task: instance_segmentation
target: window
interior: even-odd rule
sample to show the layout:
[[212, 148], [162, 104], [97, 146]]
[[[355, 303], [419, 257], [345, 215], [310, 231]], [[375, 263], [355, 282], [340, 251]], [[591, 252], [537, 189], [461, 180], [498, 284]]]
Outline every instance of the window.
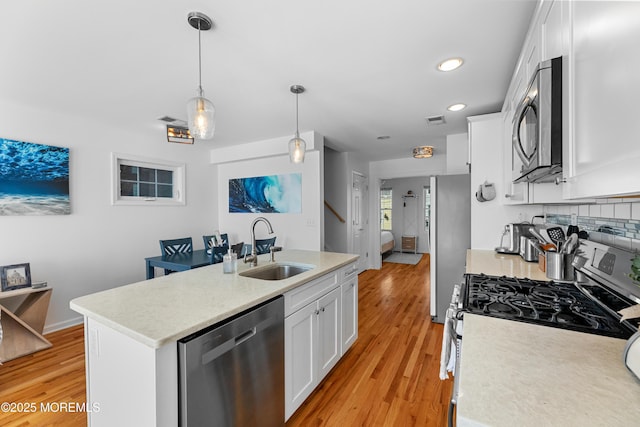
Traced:
[[392, 230], [392, 189], [388, 188], [380, 189], [380, 212], [381, 230]]
[[184, 190], [184, 164], [160, 160], [148, 159], [141, 157], [112, 153], [112, 204], [117, 205], [185, 205]]
[[425, 204], [424, 208], [425, 218], [424, 226], [424, 230], [427, 231], [429, 230], [429, 225], [430, 215], [431, 205], [430, 188], [428, 187], [424, 187], [423, 191]]

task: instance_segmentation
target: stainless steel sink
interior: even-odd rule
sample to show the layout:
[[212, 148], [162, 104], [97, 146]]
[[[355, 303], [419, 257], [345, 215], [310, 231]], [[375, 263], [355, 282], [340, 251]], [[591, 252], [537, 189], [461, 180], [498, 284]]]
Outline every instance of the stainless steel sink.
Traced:
[[264, 280], [281, 280], [289, 278], [310, 270], [314, 268], [314, 266], [306, 264], [288, 263], [275, 263], [250, 269], [238, 274], [241, 276]]

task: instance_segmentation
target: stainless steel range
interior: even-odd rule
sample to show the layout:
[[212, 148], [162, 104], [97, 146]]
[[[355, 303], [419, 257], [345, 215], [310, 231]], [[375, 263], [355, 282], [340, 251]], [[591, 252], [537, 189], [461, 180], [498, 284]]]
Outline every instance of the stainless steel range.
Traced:
[[[573, 282], [549, 281], [540, 281], [507, 277], [488, 276], [483, 274], [467, 274], [463, 283], [455, 287], [445, 324], [440, 377], [445, 379], [455, 360], [456, 372], [460, 362], [460, 346], [463, 335], [463, 320], [465, 312], [571, 330], [584, 333], [598, 334], [626, 340], [639, 330], [640, 324], [639, 319], [621, 321], [621, 316], [618, 311], [640, 303], [640, 287], [629, 278], [634, 253], [585, 240], [580, 243]], [[449, 411], [449, 425], [451, 425], [452, 413], [457, 400], [459, 377], [454, 376], [453, 394]], [[455, 351], [456, 357], [449, 357]]]
[[[531, 323], [536, 323], [548, 326], [627, 339], [637, 330], [638, 324], [631, 325], [627, 322], [620, 323], [619, 318], [614, 312], [633, 304], [613, 292], [597, 285], [587, 282], [578, 284], [552, 281], [547, 282], [513, 278], [468, 274], [465, 279], [465, 284], [462, 289], [462, 305], [465, 312]], [[613, 314], [609, 309], [614, 310]]]
[[626, 339], [639, 330], [638, 319], [620, 322], [621, 317], [617, 312], [640, 302], [640, 286], [636, 285], [628, 276], [634, 254], [630, 252], [589, 241], [581, 241], [579, 256], [583, 265], [576, 270], [575, 280], [571, 282], [555, 281], [540, 281], [507, 277], [499, 277], [480, 274], [467, 274], [460, 290], [460, 297], [453, 303], [459, 311], [573, 330], [580, 332], [604, 335]]

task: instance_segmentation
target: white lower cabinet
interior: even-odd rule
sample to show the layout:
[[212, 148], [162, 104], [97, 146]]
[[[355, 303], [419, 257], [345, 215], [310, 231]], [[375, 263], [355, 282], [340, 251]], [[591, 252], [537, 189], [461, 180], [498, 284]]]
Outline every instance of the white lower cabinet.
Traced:
[[348, 350], [358, 337], [358, 278], [355, 274], [341, 285], [342, 328], [342, 343], [341, 354], [344, 354]]
[[[312, 392], [335, 365], [357, 337], [357, 268], [352, 264], [338, 271], [322, 277], [289, 292], [285, 294], [285, 419], [286, 421]], [[287, 307], [296, 307], [294, 311]]]

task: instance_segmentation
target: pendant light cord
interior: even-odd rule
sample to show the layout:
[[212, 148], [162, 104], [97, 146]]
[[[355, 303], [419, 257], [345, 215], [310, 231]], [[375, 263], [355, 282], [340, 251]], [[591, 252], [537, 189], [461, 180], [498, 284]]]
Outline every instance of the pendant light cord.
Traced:
[[296, 137], [299, 137], [299, 133], [298, 118], [298, 93], [296, 93]]
[[198, 21], [198, 41], [199, 71], [199, 96], [203, 97], [203, 93], [201, 81], [201, 29], [201, 21]]

